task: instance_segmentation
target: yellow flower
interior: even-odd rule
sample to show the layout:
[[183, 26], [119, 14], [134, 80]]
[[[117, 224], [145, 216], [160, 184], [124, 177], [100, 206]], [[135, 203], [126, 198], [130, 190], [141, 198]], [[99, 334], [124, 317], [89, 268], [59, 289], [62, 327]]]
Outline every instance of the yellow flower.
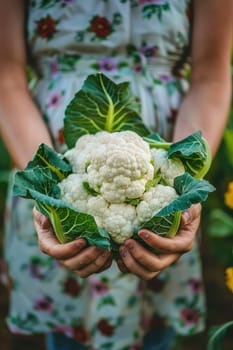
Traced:
[[225, 203], [229, 208], [233, 209], [233, 181], [229, 183], [228, 186], [227, 192], [225, 193], [224, 198]]
[[226, 285], [231, 291], [233, 294], [233, 267], [229, 267], [225, 270], [226, 276]]

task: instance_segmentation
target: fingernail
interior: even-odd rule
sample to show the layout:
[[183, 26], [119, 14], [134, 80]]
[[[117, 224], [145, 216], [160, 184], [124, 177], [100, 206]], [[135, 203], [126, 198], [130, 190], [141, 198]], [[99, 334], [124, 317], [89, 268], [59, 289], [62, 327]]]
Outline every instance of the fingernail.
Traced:
[[188, 211], [184, 211], [182, 214], [183, 218], [183, 221], [186, 226], [189, 222], [190, 224], [191, 219], [190, 215]]
[[120, 250], [120, 253], [123, 258], [127, 256], [128, 252], [129, 251], [125, 248], [124, 248]]
[[49, 222], [46, 216], [45, 216], [41, 214], [39, 220], [41, 228], [46, 229], [49, 227]]
[[38, 217], [40, 225], [42, 226], [44, 221], [44, 216], [41, 214], [39, 214], [39, 219]]
[[103, 252], [103, 248], [102, 248], [98, 246], [96, 246], [96, 251], [99, 253]]
[[149, 233], [146, 231], [139, 231], [138, 234], [143, 240], [147, 240], [149, 237]]
[[134, 247], [135, 246], [131, 243], [127, 243], [126, 246], [129, 250], [132, 250]]
[[107, 250], [105, 250], [101, 255], [103, 256], [101, 257], [106, 257], [110, 255], [110, 252]]
[[81, 248], [85, 247], [86, 245], [86, 241], [82, 240], [78, 241], [78, 247]]

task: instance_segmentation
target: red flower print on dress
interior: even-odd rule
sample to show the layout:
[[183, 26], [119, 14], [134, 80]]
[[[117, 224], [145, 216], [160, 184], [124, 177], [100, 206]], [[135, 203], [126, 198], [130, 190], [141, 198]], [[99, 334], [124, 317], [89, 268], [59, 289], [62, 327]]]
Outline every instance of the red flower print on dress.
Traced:
[[57, 21], [56, 21], [49, 15], [47, 15], [47, 16], [40, 19], [41, 20], [36, 21], [37, 31], [37, 32], [42, 38], [47, 39], [51, 39], [56, 32], [57, 31], [56, 28]]
[[200, 316], [199, 312], [196, 310], [188, 307], [181, 310], [181, 318], [185, 325], [190, 327], [194, 326], [198, 323]]
[[104, 38], [111, 34], [112, 30], [112, 28], [111, 24], [107, 18], [99, 16], [94, 16], [90, 22], [90, 26], [89, 28], [91, 32], [95, 33], [96, 36], [100, 38]]
[[113, 335], [114, 331], [114, 327], [110, 324], [108, 320], [104, 319], [102, 319], [98, 322], [97, 327], [101, 334], [105, 335], [103, 336], [107, 336], [109, 337]]
[[53, 302], [50, 297], [46, 296], [43, 296], [36, 300], [36, 301], [34, 306], [36, 310], [38, 310], [48, 312], [52, 312], [54, 308]]
[[203, 288], [202, 285], [202, 281], [200, 279], [196, 278], [191, 278], [188, 282], [188, 284], [190, 287], [193, 293], [199, 293], [201, 292]]
[[68, 277], [64, 282], [63, 284], [64, 288], [64, 293], [71, 296], [72, 297], [77, 297], [75, 296], [79, 295], [81, 288], [79, 283], [72, 277]]
[[88, 335], [87, 331], [84, 327], [83, 325], [78, 325], [73, 328], [73, 335], [75, 339], [81, 342], [85, 343], [88, 339]]
[[65, 144], [65, 142], [63, 134], [63, 128], [60, 128], [58, 131], [57, 136], [57, 140], [58, 140], [60, 144]]
[[90, 283], [91, 284], [93, 297], [97, 296], [101, 296], [106, 295], [109, 289], [107, 285], [103, 282], [99, 280], [92, 279]]

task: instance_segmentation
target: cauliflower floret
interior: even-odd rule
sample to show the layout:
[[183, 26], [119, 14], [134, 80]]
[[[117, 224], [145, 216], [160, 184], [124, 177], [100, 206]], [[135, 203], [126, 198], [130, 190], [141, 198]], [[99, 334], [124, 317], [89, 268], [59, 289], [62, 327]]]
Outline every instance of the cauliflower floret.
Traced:
[[96, 132], [95, 137], [96, 141], [100, 144], [108, 144], [116, 141], [115, 140], [115, 139], [118, 133], [117, 132], [113, 133], [110, 133], [105, 131], [102, 131], [97, 133]]
[[145, 186], [148, 180], [152, 180], [154, 175], [154, 169], [151, 163], [151, 155], [149, 145], [138, 135], [135, 132], [129, 131], [119, 132], [114, 133], [100, 132], [94, 135], [85, 135], [78, 139], [75, 147], [65, 153], [65, 155], [72, 167], [73, 173], [87, 174], [87, 181], [90, 187], [97, 192], [102, 194], [103, 198], [111, 203], [121, 203], [130, 198], [138, 198], [142, 196], [145, 190]]
[[[133, 180], [137, 179], [142, 176], [146, 175], [150, 167], [150, 163], [151, 157], [150, 152], [146, 153], [138, 147], [132, 144], [124, 142], [121, 140], [116, 139], [114, 143], [107, 145], [101, 145], [96, 151], [91, 164], [88, 168], [89, 175], [94, 170], [98, 171], [103, 181], [109, 180], [113, 180], [115, 176], [123, 175], [124, 176], [129, 177]], [[106, 167], [103, 172], [101, 169], [104, 165]], [[109, 171], [106, 174], [106, 168]]]
[[80, 137], [76, 143], [75, 147], [65, 152], [64, 156], [68, 161], [72, 167], [73, 172], [76, 173], [80, 173], [84, 174], [86, 171], [86, 169], [91, 160], [92, 154], [96, 148], [97, 144], [96, 142], [95, 135], [85, 135], [81, 137]]
[[149, 146], [147, 142], [142, 142], [142, 138], [139, 135], [132, 131], [125, 131], [120, 133], [121, 136], [120, 137], [124, 140], [128, 142], [126, 143], [131, 143], [142, 149], [144, 152], [148, 153], [149, 149]]
[[184, 174], [185, 170], [185, 169], [181, 160], [177, 158], [178, 159], [169, 159], [167, 155], [167, 151], [163, 149], [160, 149], [152, 148], [151, 151], [152, 158], [154, 162], [154, 165], [153, 163], [155, 173], [159, 172], [160, 171], [164, 179], [167, 183], [169, 186], [173, 186], [175, 177]]
[[127, 177], [131, 180], [135, 180], [140, 178], [146, 176], [148, 180], [152, 178], [154, 170], [150, 163], [151, 157], [149, 145], [138, 135], [134, 132], [130, 131], [126, 131], [122, 132], [117, 132], [113, 133], [103, 132], [96, 133], [95, 135], [85, 135], [79, 138], [74, 148], [70, 149], [64, 155], [71, 165], [74, 173], [89, 173], [88, 181], [90, 186], [97, 191], [99, 191], [101, 184], [105, 182], [112, 182], [115, 176], [122, 175]]
[[125, 204], [111, 204], [105, 214], [103, 218], [103, 228], [108, 231], [110, 235], [115, 242], [119, 244], [123, 243], [126, 239], [130, 238], [133, 234], [133, 230], [136, 225], [137, 221], [136, 216], [136, 210], [133, 205]]
[[[143, 139], [136, 134], [136, 145], [133, 141], [134, 132], [122, 132], [118, 133], [109, 134], [110, 143], [107, 143], [107, 135], [104, 135], [105, 143], [103, 143], [96, 148], [87, 169], [88, 182], [91, 188], [102, 194], [105, 199], [111, 203], [119, 203], [123, 202], [128, 198], [141, 197], [145, 190], [145, 186], [148, 180], [152, 180], [154, 175], [154, 169], [151, 163], [151, 155], [149, 147]], [[130, 135], [129, 140], [127, 139], [126, 135]], [[100, 140], [102, 136], [97, 134]]]
[[116, 187], [114, 184], [115, 183], [110, 183], [106, 182], [108, 183], [103, 183], [103, 184], [101, 187], [101, 188], [100, 192], [104, 199], [110, 203], [116, 203], [114, 204], [120, 203], [124, 203], [125, 199], [126, 199], [125, 192], [125, 188]]
[[173, 187], [161, 185], [161, 184], [156, 185], [158, 186], [152, 187], [147, 191], [144, 193], [142, 201], [137, 205], [136, 209], [137, 217], [140, 223], [142, 223], [150, 219], [164, 207], [171, 203], [174, 200], [178, 197], [178, 195]]
[[155, 172], [156, 174], [159, 171], [163, 163], [166, 163], [168, 159], [167, 155], [167, 151], [163, 149], [151, 148], [151, 154], [153, 162], [153, 164]]
[[181, 175], [185, 173], [185, 169], [181, 160], [177, 158], [175, 159], [168, 159], [167, 161], [167, 165], [163, 164], [161, 168], [161, 173], [164, 174], [164, 177], [169, 186], [174, 186], [174, 180], [176, 177]]
[[[121, 176], [114, 178], [114, 181], [111, 183], [107, 182], [102, 185], [100, 191], [100, 192], [104, 199], [108, 201], [110, 203], [115, 203], [115, 204], [124, 202], [128, 199], [141, 198], [144, 192], [145, 192], [145, 188], [147, 181], [147, 179], [143, 179], [132, 181], [128, 178]], [[124, 185], [128, 182], [128, 186]]]
[[95, 217], [96, 222], [99, 227], [103, 227], [103, 218], [105, 214], [108, 209], [108, 205], [107, 201], [105, 201], [103, 197], [99, 195], [99, 196], [92, 197], [88, 199], [87, 206], [87, 213]]
[[74, 148], [75, 149], [80, 150], [78, 151], [85, 150], [87, 146], [93, 143], [96, 143], [96, 139], [95, 135], [91, 134], [86, 134], [84, 135], [77, 140]]
[[68, 177], [63, 180], [58, 184], [60, 188], [61, 192], [61, 198], [73, 206], [80, 211], [85, 212], [87, 212], [87, 207], [88, 199], [92, 197], [88, 193], [85, 189], [82, 183], [86, 181], [86, 175], [80, 174], [70, 174]]

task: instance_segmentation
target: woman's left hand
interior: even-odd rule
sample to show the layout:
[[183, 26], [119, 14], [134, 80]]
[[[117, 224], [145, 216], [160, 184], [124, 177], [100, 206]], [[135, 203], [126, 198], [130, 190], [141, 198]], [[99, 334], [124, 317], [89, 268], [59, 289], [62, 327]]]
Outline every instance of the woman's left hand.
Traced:
[[180, 227], [178, 233], [173, 238], [166, 238], [158, 235], [150, 231], [143, 229], [139, 231], [139, 235], [145, 242], [149, 246], [161, 252], [158, 254], [153, 253], [146, 249], [136, 241], [132, 239], [126, 240], [120, 249], [120, 255], [121, 257], [118, 261], [118, 266], [121, 271], [127, 273], [132, 273], [145, 280], [151, 279], [160, 273], [164, 269], [176, 261], [185, 253], [191, 250], [193, 245], [200, 222], [201, 206], [200, 204], [196, 204], [189, 209], [183, 212], [182, 214]]

